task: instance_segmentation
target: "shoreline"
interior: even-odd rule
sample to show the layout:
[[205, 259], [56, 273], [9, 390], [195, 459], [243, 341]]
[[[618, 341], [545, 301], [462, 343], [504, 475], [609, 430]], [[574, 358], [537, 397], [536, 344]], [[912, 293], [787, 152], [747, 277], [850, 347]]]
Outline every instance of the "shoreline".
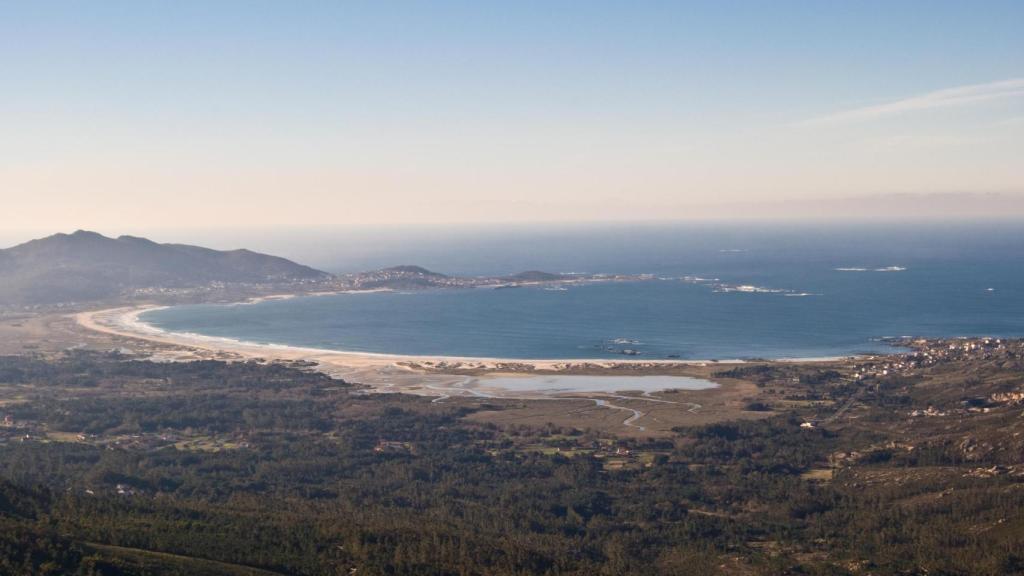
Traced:
[[[402, 354], [354, 351], [296, 346], [287, 344], [253, 342], [227, 337], [211, 336], [188, 332], [174, 332], [157, 328], [140, 320], [139, 316], [144, 312], [169, 308], [165, 305], [140, 305], [81, 312], [74, 315], [76, 322], [87, 329], [122, 337], [135, 338], [164, 344], [240, 354], [249, 357], [276, 357], [280, 359], [293, 360], [300, 356], [328, 357], [339, 360], [346, 360], [352, 366], [371, 366], [422, 365], [428, 367], [460, 365], [461, 369], [487, 369], [496, 370], [503, 366], [523, 365], [538, 370], [560, 372], [573, 366], [612, 369], [618, 366], [685, 367], [705, 367], [711, 365], [737, 365], [751, 362], [743, 359], [711, 359], [567, 358], [563, 359], [521, 358]], [[857, 355], [845, 356], [765, 359], [769, 362], [805, 363], [843, 361]], [[295, 295], [277, 295], [248, 300], [239, 304], [257, 303], [264, 300], [289, 298]]]
[[[219, 337], [165, 331], [142, 322], [139, 317], [143, 312], [167, 307], [151, 304], [86, 311], [69, 315], [79, 327], [111, 336], [158, 345], [149, 350], [149, 358], [158, 361], [183, 361], [198, 360], [304, 362], [329, 376], [367, 387], [362, 393], [402, 393], [434, 398], [432, 402], [445, 402], [451, 399], [497, 401], [582, 402], [623, 414], [621, 429], [646, 434], [649, 422], [639, 423], [660, 406], [679, 406], [693, 416], [710, 405], [712, 411], [720, 410], [724, 404], [741, 402], [752, 390], [744, 382], [716, 375], [724, 368], [747, 364], [744, 360], [715, 361], [668, 359], [648, 360], [537, 359], [531, 360], [467, 357], [398, 355], [329, 350], [274, 344], [261, 344]], [[504, 378], [540, 378], [554, 376], [642, 378], [648, 376], [681, 377], [679, 384], [655, 392], [623, 386], [622, 390], [553, 389], [540, 387], [535, 390], [506, 387], [489, 381]], [[791, 363], [810, 364], [836, 361], [823, 358], [787, 361]], [[685, 379], [698, 380], [710, 385], [691, 388], [685, 385]]]

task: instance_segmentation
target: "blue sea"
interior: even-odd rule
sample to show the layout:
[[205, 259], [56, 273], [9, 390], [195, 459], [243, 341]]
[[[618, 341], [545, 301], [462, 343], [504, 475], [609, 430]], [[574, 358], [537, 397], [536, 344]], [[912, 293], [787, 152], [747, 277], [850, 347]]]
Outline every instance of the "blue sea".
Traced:
[[[652, 274], [663, 279], [637, 282], [612, 282], [570, 286], [566, 291], [541, 288], [438, 290], [404, 293], [369, 293], [306, 297], [244, 305], [181, 306], [144, 313], [142, 320], [165, 330], [296, 346], [379, 353], [537, 359], [599, 358], [622, 359], [624, 350], [634, 350], [637, 359], [706, 359], [823, 357], [892, 350], [882, 339], [899, 336], [951, 337], [964, 336], [1024, 337], [1024, 225], [1014, 222], [922, 224], [722, 225], [525, 227], [503, 229], [419, 230], [344, 236], [327, 232], [304, 262], [338, 272], [414, 263], [448, 274], [493, 275], [529, 270], [595, 273]], [[281, 246], [286, 255], [303, 261], [303, 244]]]

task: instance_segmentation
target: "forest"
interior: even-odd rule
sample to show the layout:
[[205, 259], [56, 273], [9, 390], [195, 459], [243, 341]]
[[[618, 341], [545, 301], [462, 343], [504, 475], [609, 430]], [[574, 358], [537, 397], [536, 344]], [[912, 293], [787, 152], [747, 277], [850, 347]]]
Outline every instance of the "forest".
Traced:
[[[796, 401], [764, 418], [675, 429], [672, 438], [621, 439], [591, 430], [559, 427], [500, 427], [465, 419], [472, 411], [502, 408], [487, 401], [432, 403], [429, 398], [392, 394], [367, 394], [362, 388], [296, 365], [222, 362], [156, 363], [104, 353], [70, 352], [54, 357], [0, 357], [0, 573], [105, 575], [238, 574], [417, 574], [421, 575], [522, 574], [1024, 574], [1024, 475], [1019, 473], [1021, 408], [992, 401], [975, 411], [968, 400], [1020, 387], [1021, 375], [1015, 367], [950, 363], [914, 377], [881, 377], [856, 390], [835, 370], [744, 369], [763, 387], [785, 384], [804, 397], [858, 401], [857, 418], [810, 426]], [[957, 417], [907, 419], [909, 411], [928, 408]]]

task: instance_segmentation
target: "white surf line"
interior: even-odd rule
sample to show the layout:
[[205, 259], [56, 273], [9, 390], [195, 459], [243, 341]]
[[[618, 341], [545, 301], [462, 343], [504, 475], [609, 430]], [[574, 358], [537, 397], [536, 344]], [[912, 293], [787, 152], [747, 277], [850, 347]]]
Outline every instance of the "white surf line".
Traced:
[[[427, 364], [426, 370], [435, 370], [435, 363], [463, 363], [467, 364], [516, 363], [532, 364], [537, 367], [549, 365], [564, 366], [597, 364], [607, 369], [616, 365], [643, 364], [662, 366], [705, 366], [712, 362], [721, 365], [747, 363], [740, 359], [630, 359], [614, 358], [536, 359], [417, 355], [353, 351], [256, 342], [227, 337], [210, 336], [192, 332], [177, 332], [158, 328], [141, 320], [140, 315], [146, 312], [169, 308], [173, 306], [143, 305], [80, 312], [69, 315], [80, 325], [88, 329], [123, 337], [147, 340], [169, 345], [219, 352], [226, 352], [245, 356], [286, 352], [307, 355], [309, 359], [322, 364], [330, 360], [351, 359], [391, 364], [400, 363]], [[412, 366], [399, 366], [408, 370], [420, 372], [425, 368]]]

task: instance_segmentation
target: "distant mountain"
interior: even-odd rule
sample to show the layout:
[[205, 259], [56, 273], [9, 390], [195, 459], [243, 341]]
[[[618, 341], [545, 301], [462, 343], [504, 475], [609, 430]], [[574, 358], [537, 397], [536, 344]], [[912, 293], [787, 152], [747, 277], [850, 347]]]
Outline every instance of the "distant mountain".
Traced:
[[174, 244], [159, 244], [143, 238], [128, 236], [109, 238], [94, 232], [78, 231], [72, 234], [57, 234], [0, 251], [0, 304], [45, 304], [96, 300], [114, 297], [136, 289], [156, 287], [177, 288], [200, 286], [216, 282], [229, 283], [277, 283], [328, 279], [331, 275], [285, 259], [245, 250], [220, 251], [194, 246]]

